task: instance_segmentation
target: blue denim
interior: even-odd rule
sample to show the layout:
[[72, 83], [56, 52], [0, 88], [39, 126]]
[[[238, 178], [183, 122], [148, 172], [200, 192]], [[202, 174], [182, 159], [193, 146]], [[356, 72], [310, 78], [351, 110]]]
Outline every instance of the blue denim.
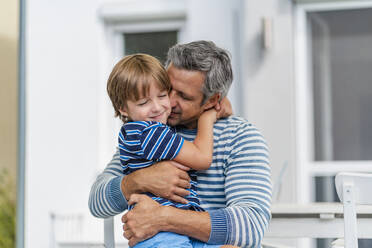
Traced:
[[186, 236], [170, 232], [161, 232], [151, 238], [148, 239], [139, 243], [132, 247], [133, 248], [170, 248], [168, 247], [177, 248], [220, 248], [220, 245], [210, 245], [199, 241], [188, 237]]
[[193, 248], [219, 248], [222, 246], [220, 245], [213, 245], [205, 243], [195, 239], [190, 238], [191, 242]]

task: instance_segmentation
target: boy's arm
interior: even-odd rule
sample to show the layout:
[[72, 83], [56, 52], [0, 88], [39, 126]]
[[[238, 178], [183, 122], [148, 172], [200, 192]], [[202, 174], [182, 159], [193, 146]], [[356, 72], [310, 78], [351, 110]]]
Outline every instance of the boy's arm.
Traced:
[[209, 168], [212, 162], [213, 150], [213, 125], [216, 120], [217, 113], [215, 109], [211, 109], [203, 113], [200, 117], [198, 121], [198, 125], [197, 134], [193, 142], [184, 141], [182, 148], [174, 159], [177, 162], [196, 170], [205, 170]]
[[185, 141], [183, 146], [178, 155], [174, 159], [175, 161], [187, 166], [190, 168], [197, 170], [205, 170], [209, 168], [212, 162], [213, 150], [213, 125], [216, 119], [228, 117], [232, 114], [232, 107], [230, 102], [225, 96], [214, 108], [206, 111], [199, 117], [198, 124], [198, 129], [197, 135], [192, 143]]

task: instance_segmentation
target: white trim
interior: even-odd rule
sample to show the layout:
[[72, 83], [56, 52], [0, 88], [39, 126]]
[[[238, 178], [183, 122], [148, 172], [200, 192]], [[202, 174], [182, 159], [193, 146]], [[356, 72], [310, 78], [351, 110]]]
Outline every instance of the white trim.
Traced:
[[183, 28], [184, 26], [184, 21], [183, 19], [179, 19], [177, 20], [168, 21], [164, 20], [161, 20], [154, 22], [153, 21], [149, 22], [126, 23], [122, 23], [114, 25], [110, 25], [114, 32], [128, 33], [149, 32], [168, 31], [179, 30]]
[[306, 52], [308, 47], [306, 37], [307, 37], [306, 30], [306, 18], [304, 9], [300, 7], [296, 9], [295, 16], [294, 49], [295, 49], [294, 57], [295, 73], [295, 90], [296, 106], [295, 110], [296, 124], [296, 146], [297, 162], [296, 175], [297, 173], [296, 193], [297, 203], [305, 203], [309, 201], [310, 195], [309, 193], [311, 189], [307, 170], [309, 167], [307, 161], [309, 161], [309, 147], [308, 138], [309, 130], [307, 126], [308, 120], [309, 119], [307, 115], [308, 111], [302, 111], [308, 106], [307, 101], [308, 97], [307, 92], [306, 85], [308, 74], [307, 65], [308, 67], [307, 61], [304, 59], [307, 58]]
[[372, 171], [372, 161], [326, 161], [324, 162], [316, 162], [312, 163], [309, 172], [311, 176], [333, 176], [337, 174], [339, 172], [343, 172], [347, 171], [352, 172], [364, 172], [371, 173]]
[[106, 22], [141, 21], [148, 20], [146, 21], [165, 19], [163, 20], [178, 19], [184, 19], [186, 15], [186, 0], [128, 0], [124, 1], [110, 3], [104, 3], [98, 11], [98, 16]]
[[332, 11], [336, 10], [355, 9], [360, 9], [372, 7], [372, 1], [369, 0], [365, 1], [357, 1], [349, 0], [351, 1], [339, 2], [322, 2], [316, 3], [296, 4], [297, 8], [302, 9], [302, 11], [306, 12], [317, 11]]

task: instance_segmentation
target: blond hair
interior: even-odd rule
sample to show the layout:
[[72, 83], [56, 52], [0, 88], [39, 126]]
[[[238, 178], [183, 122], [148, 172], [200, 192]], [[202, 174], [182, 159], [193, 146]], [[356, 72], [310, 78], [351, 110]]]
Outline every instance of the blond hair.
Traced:
[[127, 121], [119, 112], [125, 107], [128, 100], [136, 101], [147, 95], [150, 87], [150, 84], [153, 80], [161, 90], [167, 90], [168, 93], [171, 89], [171, 84], [167, 73], [165, 69], [159, 61], [159, 60], [152, 56], [145, 54], [135, 54], [126, 56], [115, 65], [111, 73], [107, 82], [107, 91], [113, 105], [115, 112], [115, 117], [119, 116], [123, 122]]

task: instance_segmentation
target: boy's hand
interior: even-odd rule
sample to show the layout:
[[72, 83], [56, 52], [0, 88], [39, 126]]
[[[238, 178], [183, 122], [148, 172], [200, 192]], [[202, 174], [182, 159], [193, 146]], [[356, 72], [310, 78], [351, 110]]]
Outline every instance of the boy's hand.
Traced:
[[217, 119], [224, 118], [225, 118], [233, 114], [233, 112], [231, 104], [227, 97], [224, 97], [222, 100], [215, 105], [215, 108], [217, 112]]
[[208, 121], [207, 120], [213, 123], [218, 119], [217, 117], [217, 113], [216, 109], [212, 107], [213, 108], [204, 111], [199, 118], [199, 122], [200, 120], [204, 121]]

